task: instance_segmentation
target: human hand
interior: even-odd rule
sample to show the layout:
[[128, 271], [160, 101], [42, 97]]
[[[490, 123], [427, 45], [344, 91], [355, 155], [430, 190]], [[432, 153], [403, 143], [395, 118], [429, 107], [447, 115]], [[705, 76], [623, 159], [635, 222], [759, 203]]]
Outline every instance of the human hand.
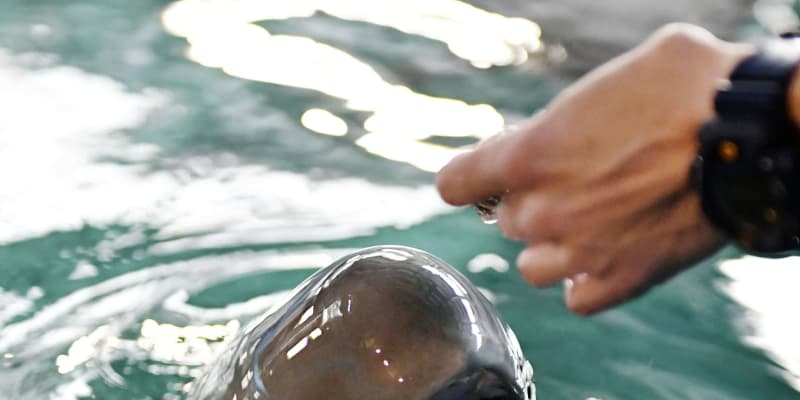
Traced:
[[437, 186], [444, 200], [454, 205], [468, 205], [497, 194], [504, 196], [496, 215], [504, 235], [528, 243], [516, 262], [523, 277], [535, 287], [549, 286], [565, 279], [565, 303], [577, 314], [590, 314], [634, 297], [698, 260], [704, 258], [724, 244], [724, 238], [704, 219], [698, 197], [689, 187], [689, 169], [698, 149], [697, 132], [700, 125], [714, 115], [713, 98], [718, 84], [729, 75], [738, 62], [754, 51], [750, 46], [722, 42], [703, 29], [691, 25], [675, 24], [662, 28], [640, 46], [593, 71], [557, 96], [550, 105], [515, 129], [482, 143], [477, 149], [457, 157], [438, 174]]

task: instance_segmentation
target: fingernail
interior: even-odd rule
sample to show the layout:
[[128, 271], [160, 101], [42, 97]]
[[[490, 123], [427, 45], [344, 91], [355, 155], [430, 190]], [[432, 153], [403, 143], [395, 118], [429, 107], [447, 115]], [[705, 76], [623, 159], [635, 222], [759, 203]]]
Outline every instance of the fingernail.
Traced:
[[535, 251], [531, 249], [524, 249], [517, 257], [516, 263], [517, 263], [518, 268], [522, 269], [526, 267], [530, 262], [530, 261], [533, 256], [532, 252], [533, 253], [535, 253]]
[[570, 278], [566, 278], [564, 281], [564, 288], [567, 299], [569, 299], [577, 282], [578, 285], [587, 280], [589, 276], [587, 273], [579, 273]]
[[569, 293], [574, 285], [574, 283], [573, 279], [569, 278], [565, 278], [563, 282], [565, 292], [569, 295]]

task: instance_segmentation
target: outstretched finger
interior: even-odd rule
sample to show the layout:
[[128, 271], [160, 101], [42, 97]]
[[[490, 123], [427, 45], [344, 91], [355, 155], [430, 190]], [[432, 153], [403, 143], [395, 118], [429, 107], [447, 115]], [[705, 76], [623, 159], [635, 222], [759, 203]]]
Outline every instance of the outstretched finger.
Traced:
[[[535, 117], [518, 130], [504, 133], [479, 145], [475, 150], [457, 156], [437, 174], [437, 186], [441, 197], [448, 203], [455, 205], [465, 205], [475, 203], [531, 184], [536, 174], [534, 166], [536, 160], [542, 157], [537, 154], [545, 150], [532, 144], [540, 128], [537, 120], [541, 118]], [[525, 145], [520, 145], [524, 139]]]

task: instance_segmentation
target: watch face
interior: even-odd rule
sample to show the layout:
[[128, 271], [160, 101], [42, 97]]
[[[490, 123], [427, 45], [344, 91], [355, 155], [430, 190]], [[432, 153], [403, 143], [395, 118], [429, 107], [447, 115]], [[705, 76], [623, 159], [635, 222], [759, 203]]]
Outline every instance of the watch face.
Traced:
[[702, 164], [698, 171], [701, 176], [701, 191], [703, 210], [712, 222], [748, 251], [772, 253], [800, 248], [800, 224], [798, 220], [798, 195], [796, 185], [798, 152], [795, 146], [766, 143], [768, 136], [762, 132], [767, 129], [753, 123], [717, 123], [706, 125], [701, 132], [701, 150]]
[[787, 207], [786, 197], [778, 192], [785, 192], [785, 186], [780, 179], [768, 176], [739, 177], [729, 176], [718, 176], [709, 194], [711, 204], [714, 204], [720, 225], [726, 226], [740, 245], [748, 250], [768, 252], [787, 250], [796, 246], [797, 220]]

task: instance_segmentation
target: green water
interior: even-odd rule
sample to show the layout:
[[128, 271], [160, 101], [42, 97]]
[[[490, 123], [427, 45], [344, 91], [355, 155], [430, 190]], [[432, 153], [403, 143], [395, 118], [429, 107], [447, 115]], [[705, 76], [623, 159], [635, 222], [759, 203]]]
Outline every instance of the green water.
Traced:
[[[466, 268], [477, 255], [492, 254], [511, 264], [521, 246], [503, 239], [495, 227], [483, 225], [471, 210], [449, 210], [436, 199], [430, 172], [365, 151], [360, 142], [369, 111], [354, 109], [341, 98], [314, 90], [238, 77], [187, 59], [187, 40], [166, 31], [161, 17], [168, 1], [55, 1], [0, 0], [0, 105], [1, 182], [0, 201], [0, 399], [175, 399], [219, 347], [214, 339], [193, 348], [211, 352], [176, 355], [184, 340], [164, 338], [162, 353], [142, 341], [144, 320], [187, 327], [249, 321], [272, 302], [266, 295], [291, 288], [332, 257], [355, 248], [384, 244], [408, 245], [430, 251], [463, 271], [475, 284], [493, 293], [499, 310], [513, 328], [534, 368], [539, 399], [799, 399], [787, 361], [798, 355], [797, 348], [773, 347], [747, 339], [759, 336], [759, 314], [726, 289], [733, 278], [714, 267], [717, 261], [741, 256], [730, 249], [631, 304], [586, 320], [570, 315], [562, 305], [560, 288], [538, 290], [526, 286], [513, 270], [495, 258], [483, 272]], [[274, 18], [255, 22], [273, 34], [311, 38], [344, 51], [374, 69], [387, 82], [430, 96], [490, 105], [510, 122], [539, 109], [570, 78], [535, 54], [523, 65], [477, 68], [453, 54], [442, 42], [386, 26], [319, 13], [309, 17]], [[300, 124], [302, 114], [317, 107], [338, 115], [350, 128], [345, 136], [318, 135]], [[475, 136], [425, 138], [421, 141], [453, 147], [474, 141]], [[506, 15], [537, 19], [510, 2], [502, 7]], [[291, 54], [267, 54], [275, 58], [265, 64], [291, 62]], [[792, 320], [797, 314], [776, 309], [778, 320]], [[542, 19], [546, 41], [549, 25]], [[400, 115], [410, 121], [420, 114]], [[774, 281], [792, 279], [776, 274]]]

